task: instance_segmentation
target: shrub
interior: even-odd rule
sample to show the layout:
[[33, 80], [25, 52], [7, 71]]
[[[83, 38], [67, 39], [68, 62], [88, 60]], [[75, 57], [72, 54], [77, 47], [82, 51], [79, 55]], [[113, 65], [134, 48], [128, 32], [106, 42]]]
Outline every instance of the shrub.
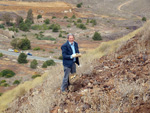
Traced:
[[70, 23], [69, 25], [68, 23], [67, 27], [71, 27]]
[[0, 24], [0, 28], [4, 28], [4, 25], [2, 24]]
[[2, 80], [1, 79], [0, 84], [5, 83], [6, 83], [6, 80]]
[[19, 32], [17, 28], [13, 27], [7, 29], [10, 31]]
[[54, 66], [55, 64], [54, 60], [47, 60], [46, 62], [47, 66]]
[[92, 23], [93, 26], [97, 25], [97, 24], [96, 20], [93, 19], [89, 22]]
[[38, 15], [37, 18], [38, 19], [42, 18], [42, 15]]
[[3, 84], [0, 85], [6, 87], [9, 86], [11, 86], [7, 83], [3, 83]]
[[60, 58], [57, 59], [63, 60], [63, 56], [62, 55], [58, 57]]
[[83, 30], [87, 29], [86, 28], [86, 26], [85, 25], [81, 23], [82, 24], [77, 24], [77, 27]]
[[19, 29], [23, 31], [27, 31], [25, 32], [29, 31], [31, 24], [32, 23], [27, 22], [25, 23], [23, 22], [19, 24]]
[[38, 51], [36, 50], [40, 50], [40, 47], [35, 47], [33, 50]]
[[12, 83], [15, 85], [16, 83], [16, 85], [20, 84], [20, 81], [18, 80], [16, 80]]
[[27, 63], [27, 58], [26, 60], [27, 56], [25, 53], [20, 53], [19, 57], [18, 58], [18, 63]]
[[56, 17], [57, 16], [52, 16], [52, 19], [55, 19]]
[[37, 74], [35, 75], [34, 76], [33, 74], [32, 79], [35, 79], [37, 77], [41, 77], [41, 75]]
[[31, 29], [36, 30], [48, 30], [50, 28], [45, 24], [41, 25], [35, 25], [31, 26]]
[[26, 50], [30, 49], [31, 48], [30, 41], [29, 39], [25, 38], [24, 39], [20, 39], [19, 44], [17, 45], [19, 49]]
[[82, 7], [82, 3], [80, 3], [76, 5], [76, 7], [81, 8]]
[[47, 63], [45, 61], [42, 66], [42, 68], [47, 68]]
[[0, 57], [3, 57], [3, 55], [4, 54], [0, 53]]
[[77, 23], [82, 23], [82, 21], [83, 20], [79, 19], [78, 18]]
[[58, 32], [59, 30], [59, 26], [55, 25], [52, 30], [54, 32]]
[[77, 17], [74, 15], [72, 15], [71, 19], [75, 19]]
[[0, 96], [4, 95], [2, 94], [4, 93], [0, 93]]
[[63, 34], [59, 33], [59, 37], [62, 37], [62, 35]]
[[94, 40], [102, 40], [102, 39], [101, 35], [97, 32], [95, 32], [93, 37], [91, 38]]
[[147, 21], [146, 17], [144, 17], [143, 16], [142, 21]]
[[15, 76], [15, 74], [12, 70], [6, 69], [2, 71], [1, 70], [0, 76], [7, 78], [9, 78]]
[[36, 69], [38, 64], [36, 59], [34, 59], [30, 64], [30, 68], [35, 69]]
[[45, 19], [47, 20], [44, 20], [45, 25], [46, 24], [50, 24], [50, 20], [49, 19]]
[[64, 15], [64, 19], [67, 19], [69, 17], [65, 16]]

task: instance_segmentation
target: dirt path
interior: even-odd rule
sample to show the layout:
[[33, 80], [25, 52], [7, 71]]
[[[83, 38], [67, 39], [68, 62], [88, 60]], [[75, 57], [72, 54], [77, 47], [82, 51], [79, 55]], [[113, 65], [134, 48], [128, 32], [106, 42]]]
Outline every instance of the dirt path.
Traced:
[[[123, 9], [120, 9], [124, 6], [129, 4], [135, 0], [130, 0], [128, 1], [127, 1], [124, 3], [118, 6], [117, 9], [122, 12], [124, 12], [126, 11], [121, 10]], [[129, 12], [126, 12], [126, 13], [130, 14], [136, 17], [136, 18], [141, 20], [141, 17]]]

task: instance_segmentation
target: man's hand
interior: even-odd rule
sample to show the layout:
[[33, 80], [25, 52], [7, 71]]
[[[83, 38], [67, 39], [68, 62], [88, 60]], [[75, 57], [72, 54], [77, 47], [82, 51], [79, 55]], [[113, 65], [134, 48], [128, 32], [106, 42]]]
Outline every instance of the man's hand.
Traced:
[[79, 57], [81, 57], [81, 54], [79, 53], [75, 53], [77, 54], [72, 54], [72, 58]]

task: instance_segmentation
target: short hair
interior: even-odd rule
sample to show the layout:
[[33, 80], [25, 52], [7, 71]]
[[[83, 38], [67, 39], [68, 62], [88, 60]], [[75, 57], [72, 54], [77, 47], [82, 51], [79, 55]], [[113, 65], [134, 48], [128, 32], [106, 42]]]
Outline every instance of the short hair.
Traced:
[[70, 34], [67, 34], [67, 39], [69, 39], [69, 36], [73, 36], [75, 38], [73, 34], [72, 33], [68, 33]]

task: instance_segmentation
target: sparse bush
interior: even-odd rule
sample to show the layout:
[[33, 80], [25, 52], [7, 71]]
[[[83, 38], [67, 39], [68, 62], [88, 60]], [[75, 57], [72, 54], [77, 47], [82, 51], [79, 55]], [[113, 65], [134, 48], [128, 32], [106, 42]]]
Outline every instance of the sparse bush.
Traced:
[[26, 60], [27, 56], [25, 53], [20, 53], [20, 54], [17, 60], [18, 60], [18, 63], [27, 63], [27, 58]]
[[42, 66], [42, 68], [47, 68], [47, 63], [45, 61]]
[[52, 19], [55, 19], [56, 17], [57, 16], [52, 16]]
[[0, 85], [3, 83], [6, 83], [6, 80], [1, 80]]
[[2, 24], [0, 24], [0, 28], [4, 28], [4, 25]]
[[59, 33], [59, 37], [62, 37], [62, 35], [63, 34]]
[[63, 60], [63, 56], [62, 55], [58, 57], [60, 58], [57, 59]]
[[74, 15], [72, 15], [71, 19], [76, 19], [76, 16]]
[[71, 27], [70, 23], [69, 25], [68, 23], [67, 27]]
[[66, 36], [62, 36], [62, 38], [66, 38]]
[[81, 8], [82, 7], [82, 3], [80, 3], [76, 5], [76, 7]]
[[67, 19], [69, 17], [65, 16], [64, 15], [64, 19]]
[[40, 50], [42, 49], [39, 47], [35, 47], [33, 50], [35, 51]]
[[87, 19], [86, 24], [90, 23], [89, 22], [89, 19]]
[[2, 94], [4, 93], [0, 93], [0, 96], [4, 95]]
[[17, 32], [19, 32], [18, 28], [12, 27], [7, 29], [10, 31]]
[[3, 83], [0, 85], [6, 87], [10, 86], [8, 83]]
[[58, 32], [59, 30], [59, 26], [55, 25], [52, 30], [54, 32]]
[[35, 79], [37, 77], [41, 77], [41, 75], [37, 74], [35, 75], [34, 76], [33, 74], [32, 79]]
[[102, 40], [101, 34], [97, 32], [95, 32], [93, 37], [91, 38], [94, 40]]
[[0, 53], [0, 57], [3, 57], [3, 55], [4, 54]]
[[37, 19], [38, 19], [42, 18], [42, 15], [37, 15]]
[[78, 18], [77, 23], [82, 23], [82, 21], [83, 20], [79, 19]]
[[35, 25], [31, 26], [31, 29], [36, 30], [48, 30], [50, 28], [45, 24], [41, 25]]
[[89, 22], [92, 23], [93, 26], [97, 25], [97, 23], [95, 19], [93, 19]]
[[15, 74], [12, 70], [6, 69], [4, 71], [3, 69], [0, 73], [1, 78], [2, 77], [9, 78], [14, 76]]
[[50, 20], [49, 19], [45, 19], [47, 20], [44, 20], [45, 25], [46, 24], [50, 24]]
[[143, 16], [142, 21], [147, 21], [146, 17], [144, 17]]
[[16, 83], [16, 85], [20, 84], [20, 81], [18, 80], [16, 80], [12, 83], [15, 85]]
[[34, 59], [30, 64], [30, 68], [35, 69], [36, 69], [38, 64], [36, 59]]
[[77, 24], [77, 27], [83, 30], [87, 29], [86, 28], [86, 26], [85, 25], [81, 23], [82, 24]]
[[47, 60], [46, 62], [47, 66], [53, 66], [57, 63], [55, 63], [54, 60]]
[[54, 53], [54, 51], [49, 51], [49, 53]]

